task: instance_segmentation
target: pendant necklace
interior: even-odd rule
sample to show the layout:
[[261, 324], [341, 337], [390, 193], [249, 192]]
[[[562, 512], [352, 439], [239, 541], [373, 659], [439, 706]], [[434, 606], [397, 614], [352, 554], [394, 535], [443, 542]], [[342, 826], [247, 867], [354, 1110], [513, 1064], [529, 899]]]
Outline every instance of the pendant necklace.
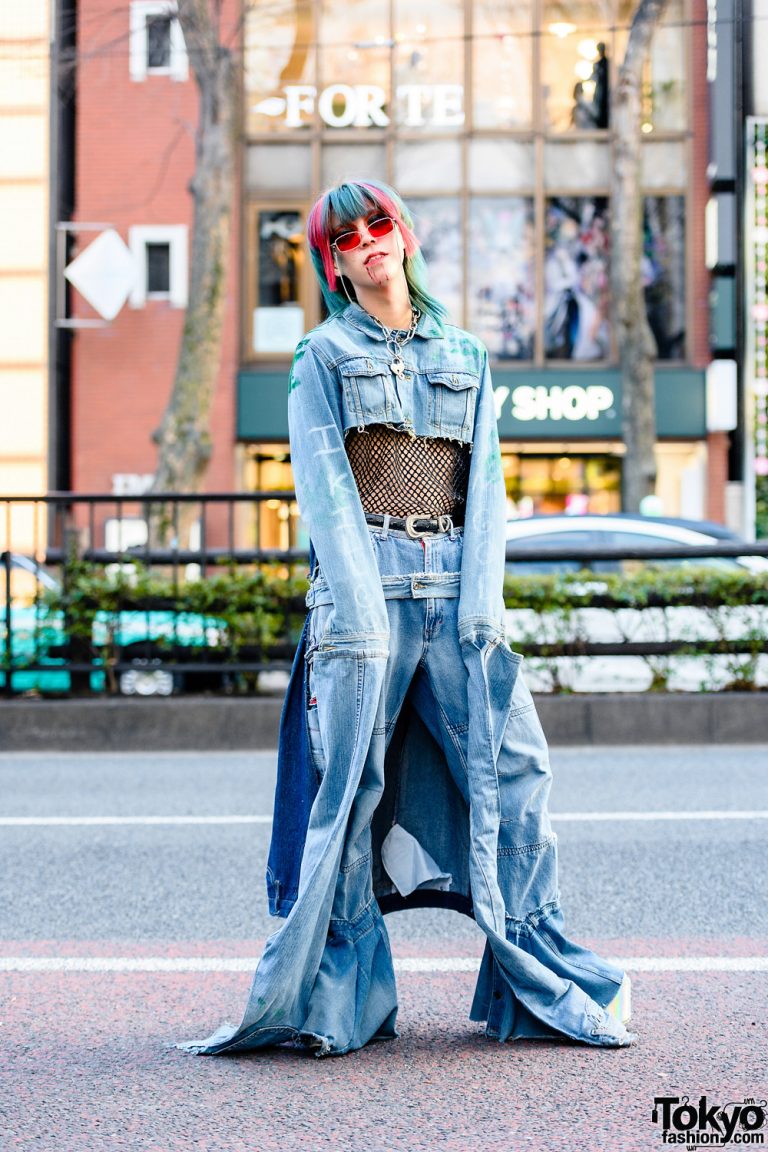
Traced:
[[403, 349], [415, 336], [421, 313], [413, 304], [411, 310], [412, 315], [409, 329], [405, 332], [387, 328], [383, 323], [373, 316], [372, 317], [382, 330], [384, 334], [387, 351], [392, 358], [389, 365], [391, 372], [399, 379], [405, 371], [405, 364], [401, 354]]

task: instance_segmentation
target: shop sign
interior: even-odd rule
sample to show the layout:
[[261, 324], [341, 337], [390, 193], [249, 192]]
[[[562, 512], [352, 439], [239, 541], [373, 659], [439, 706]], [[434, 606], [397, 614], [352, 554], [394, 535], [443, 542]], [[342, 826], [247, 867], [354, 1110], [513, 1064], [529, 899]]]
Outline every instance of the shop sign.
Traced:
[[[602, 414], [614, 416], [614, 394], [611, 388], [604, 385], [583, 385], [572, 384], [567, 386], [521, 385], [511, 390], [511, 414], [516, 420], [524, 422], [549, 421], [597, 421]], [[510, 394], [510, 389], [502, 387], [495, 390], [497, 408], [500, 410]]]
[[[284, 95], [270, 97], [252, 106], [252, 112], [273, 117], [282, 117], [286, 128], [304, 127], [316, 111], [328, 127], [343, 128], [388, 127], [391, 118], [385, 110], [388, 94], [378, 85], [333, 83], [319, 92], [314, 85], [288, 85], [283, 90]], [[397, 121], [402, 127], [458, 127], [464, 123], [463, 86], [458, 84], [404, 84], [396, 87]]]
[[747, 353], [745, 359], [745, 369], [748, 403], [753, 423], [753, 468], [758, 477], [768, 477], [768, 118], [748, 118], [746, 158], [747, 170], [747, 190], [745, 220], [746, 245], [747, 333]]

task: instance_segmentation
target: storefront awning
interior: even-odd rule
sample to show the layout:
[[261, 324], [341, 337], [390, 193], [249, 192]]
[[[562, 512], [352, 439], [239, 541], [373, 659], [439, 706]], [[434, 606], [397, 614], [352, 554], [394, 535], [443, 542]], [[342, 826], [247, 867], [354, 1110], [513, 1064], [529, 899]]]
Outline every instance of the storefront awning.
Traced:
[[[494, 373], [494, 386], [501, 439], [523, 440], [621, 438], [621, 379], [618, 369], [581, 370], [577, 371], [542, 369], [515, 371], [496, 369]], [[237, 438], [241, 441], [288, 441], [287, 407], [288, 371], [240, 370], [238, 377], [237, 402]], [[706, 437], [705, 374], [703, 370], [687, 368], [659, 368], [656, 373], [656, 413], [657, 435], [664, 438], [697, 439]]]

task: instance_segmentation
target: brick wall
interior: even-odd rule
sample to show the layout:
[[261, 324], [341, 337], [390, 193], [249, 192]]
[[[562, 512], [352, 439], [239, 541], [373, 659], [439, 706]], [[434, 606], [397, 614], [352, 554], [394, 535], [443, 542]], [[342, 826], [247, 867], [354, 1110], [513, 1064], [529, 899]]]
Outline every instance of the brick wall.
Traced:
[[[187, 189], [193, 169], [197, 92], [193, 76], [183, 83], [166, 76], [150, 76], [142, 82], [132, 82], [129, 72], [129, 4], [105, 0], [78, 0], [79, 59], [77, 105], [76, 201], [78, 222], [112, 224], [127, 243], [130, 226], [182, 224], [192, 227], [192, 201]], [[73, 487], [80, 491], [110, 491], [113, 474], [154, 472], [157, 450], [149, 437], [159, 422], [171, 390], [184, 313], [165, 301], [149, 301], [139, 310], [126, 304], [115, 320], [101, 329], [77, 331], [73, 353]], [[205, 486], [208, 491], [234, 488], [234, 416], [237, 361], [239, 214], [236, 207], [232, 216], [232, 234], [223, 353], [212, 413], [213, 454]], [[95, 316], [83, 298], [73, 293], [76, 316]], [[226, 0], [225, 23], [237, 18], [238, 0]], [[86, 245], [91, 238], [83, 232], [79, 243]]]

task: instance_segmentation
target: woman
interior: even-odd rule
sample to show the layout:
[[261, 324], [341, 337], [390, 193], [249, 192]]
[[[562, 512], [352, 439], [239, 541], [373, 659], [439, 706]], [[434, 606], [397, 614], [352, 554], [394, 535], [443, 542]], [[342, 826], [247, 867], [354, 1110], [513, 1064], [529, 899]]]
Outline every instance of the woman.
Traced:
[[271, 910], [287, 921], [265, 944], [242, 1023], [181, 1047], [212, 1054], [292, 1041], [316, 1048], [319, 1055], [344, 1053], [395, 1034], [396, 988], [383, 912], [426, 905], [454, 908], [473, 916], [488, 937], [470, 1015], [497, 1039], [566, 1037], [600, 1046], [625, 1046], [635, 1038], [624, 1028], [628, 983], [620, 970], [564, 938], [557, 886], [556, 842], [545, 807], [551, 779], [546, 746], [531, 697], [504, 637], [505, 494], [487, 352], [473, 336], [444, 322], [444, 308], [426, 291], [423, 264], [409, 214], [393, 189], [370, 181], [349, 181], [322, 195], [310, 214], [307, 239], [330, 317], [298, 345], [289, 382], [289, 427], [297, 496], [312, 542], [308, 614], [283, 712], [273, 835], [268, 872]]

